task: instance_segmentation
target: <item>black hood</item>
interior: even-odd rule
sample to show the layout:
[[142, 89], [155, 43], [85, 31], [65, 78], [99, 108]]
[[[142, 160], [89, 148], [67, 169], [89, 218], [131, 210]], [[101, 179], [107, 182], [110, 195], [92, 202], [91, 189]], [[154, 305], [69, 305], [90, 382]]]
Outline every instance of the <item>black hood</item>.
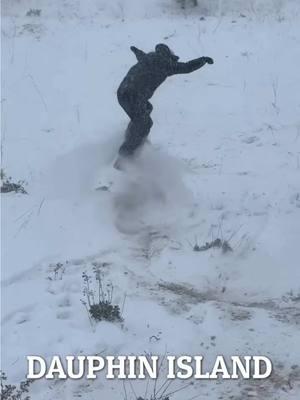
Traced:
[[156, 53], [157, 53], [164, 57], [170, 58], [175, 61], [178, 61], [179, 59], [179, 57], [175, 55], [171, 49], [165, 44], [157, 44], [155, 48]]

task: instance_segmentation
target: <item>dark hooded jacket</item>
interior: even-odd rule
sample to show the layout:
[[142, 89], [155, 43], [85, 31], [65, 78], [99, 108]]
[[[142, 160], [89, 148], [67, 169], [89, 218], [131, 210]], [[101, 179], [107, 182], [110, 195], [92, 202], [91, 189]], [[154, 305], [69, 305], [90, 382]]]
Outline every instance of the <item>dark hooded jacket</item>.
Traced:
[[177, 74], [183, 74], [192, 72], [202, 67], [207, 62], [207, 57], [203, 57], [192, 60], [188, 62], [179, 62], [179, 57], [173, 54], [171, 50], [165, 45], [161, 44], [156, 46], [155, 52], [145, 53], [132, 45], [131, 49], [135, 54], [138, 61], [129, 71], [124, 79], [121, 83], [118, 90], [118, 96], [121, 96], [127, 93], [136, 94], [146, 100], [150, 99], [155, 91], [167, 77]]

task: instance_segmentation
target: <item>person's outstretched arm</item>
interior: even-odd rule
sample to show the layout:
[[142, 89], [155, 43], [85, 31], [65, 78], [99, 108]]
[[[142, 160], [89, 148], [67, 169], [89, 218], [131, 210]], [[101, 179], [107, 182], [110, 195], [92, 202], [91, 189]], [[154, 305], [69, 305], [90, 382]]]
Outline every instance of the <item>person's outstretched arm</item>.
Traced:
[[196, 59], [183, 63], [185, 62], [175, 62], [171, 64], [170, 69], [170, 75], [179, 74], [184, 74], [192, 72], [199, 69], [205, 65], [206, 63], [210, 64], [214, 63], [213, 59], [209, 57], [201, 57]]
[[138, 61], [143, 61], [141, 60], [145, 57], [146, 53], [145, 53], [141, 50], [135, 47], [136, 46], [131, 46], [130, 48], [131, 50], [135, 55]]

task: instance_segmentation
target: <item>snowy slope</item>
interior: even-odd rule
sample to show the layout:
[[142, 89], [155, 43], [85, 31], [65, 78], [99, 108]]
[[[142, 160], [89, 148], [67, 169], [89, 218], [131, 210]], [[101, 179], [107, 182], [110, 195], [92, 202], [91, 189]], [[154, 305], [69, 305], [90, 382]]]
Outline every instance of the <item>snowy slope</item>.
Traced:
[[[2, 168], [14, 180], [26, 180], [28, 195], [10, 193], [2, 196], [2, 366], [11, 382], [20, 382], [26, 373], [26, 354], [40, 354], [49, 359], [53, 354], [204, 354], [208, 364], [219, 354], [265, 354], [273, 360], [275, 372], [267, 381], [198, 382], [171, 397], [177, 399], [198, 397], [206, 399], [297, 399], [300, 391], [299, 339], [300, 303], [299, 241], [300, 237], [300, 85], [299, 74], [300, 52], [299, 6], [292, 13], [267, 16], [250, 12], [245, 17], [217, 16], [200, 20], [197, 13], [181, 15], [165, 3], [162, 13], [159, 2], [143, 11], [125, 4], [123, 18], [104, 2], [99, 2], [96, 14], [93, 2], [65, 2], [65, 9], [76, 9], [73, 14], [60, 9], [60, 19], [52, 2], [5, 2], [2, 24]], [[166, 42], [185, 60], [200, 55], [212, 56], [216, 63], [190, 75], [171, 77], [152, 98], [154, 124], [151, 134], [152, 145], [146, 148], [130, 177], [112, 170], [111, 163], [121, 142], [128, 119], [116, 101], [116, 88], [135, 59], [128, 47], [133, 44], [149, 52], [160, 41]], [[114, 285], [114, 301], [123, 308], [123, 325], [102, 322], [92, 327], [83, 305], [83, 271], [93, 276], [93, 268], [101, 264], [105, 281]], [[41, 381], [32, 384], [32, 399], [124, 399], [123, 385], [115, 381]], [[226, 239], [234, 250], [224, 254], [219, 249], [197, 252], [192, 249], [217, 238]], [[32, 7], [42, 8], [41, 17], [25, 17], [26, 10]], [[137, 395], [144, 395], [146, 382], [134, 383]], [[94, 190], [110, 182], [114, 182], [108, 191]], [[127, 398], [136, 398], [129, 386]]]

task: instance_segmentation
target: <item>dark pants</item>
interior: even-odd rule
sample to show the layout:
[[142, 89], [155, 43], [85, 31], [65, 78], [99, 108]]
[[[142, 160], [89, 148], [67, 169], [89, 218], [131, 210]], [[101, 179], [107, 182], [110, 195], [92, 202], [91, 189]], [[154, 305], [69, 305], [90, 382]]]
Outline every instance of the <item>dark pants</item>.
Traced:
[[148, 135], [153, 124], [150, 114], [153, 108], [152, 104], [141, 96], [131, 91], [122, 91], [118, 90], [118, 99], [119, 103], [131, 120], [129, 123], [125, 133], [125, 139], [119, 150], [119, 154], [125, 156], [132, 156], [138, 148], [143, 145]]

